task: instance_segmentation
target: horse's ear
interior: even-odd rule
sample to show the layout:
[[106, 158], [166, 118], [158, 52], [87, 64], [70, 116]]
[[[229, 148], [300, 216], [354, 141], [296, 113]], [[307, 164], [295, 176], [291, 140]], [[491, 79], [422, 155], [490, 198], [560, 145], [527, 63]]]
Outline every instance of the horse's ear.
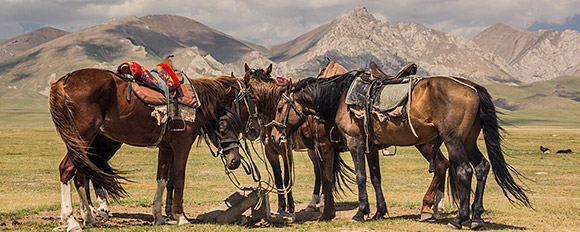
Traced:
[[170, 58], [174, 57], [174, 55], [169, 55], [167, 56], [166, 56], [162, 63], [165, 63], [169, 65], [169, 68], [170, 66], [173, 70], [173, 66], [172, 61]]
[[290, 79], [287, 81], [286, 89], [287, 87], [286, 91], [289, 92], [291, 91], [292, 85], [292, 78], [288, 78]]
[[270, 76], [270, 75], [272, 71], [272, 64], [270, 64], [266, 69], [264, 73], [268, 76]]
[[247, 72], [251, 70], [247, 63], [244, 64], [245, 72]]

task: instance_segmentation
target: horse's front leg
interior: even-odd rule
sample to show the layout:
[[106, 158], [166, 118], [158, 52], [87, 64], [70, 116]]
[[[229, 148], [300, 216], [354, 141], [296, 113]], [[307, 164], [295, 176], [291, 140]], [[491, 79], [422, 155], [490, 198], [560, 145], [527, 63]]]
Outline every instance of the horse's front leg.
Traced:
[[[272, 169], [272, 173], [274, 177], [275, 184], [278, 191], [284, 190], [282, 175], [282, 173], [279, 156], [274, 152], [266, 148], [266, 157], [268, 160]], [[278, 198], [278, 208], [277, 213], [281, 214], [285, 212], [286, 208], [285, 193], [281, 193], [277, 192]]]
[[174, 192], [172, 210], [173, 215], [179, 225], [185, 224], [189, 224], [189, 222], [185, 215], [183, 211], [183, 201], [184, 183], [186, 166], [189, 153], [190, 150], [195, 138], [191, 135], [190, 138], [185, 138], [188, 136], [175, 136], [179, 138], [179, 141], [175, 141], [172, 145], [174, 153], [173, 158], [173, 174]]
[[[306, 211], [318, 211], [317, 206], [317, 205], [320, 201], [321, 179], [321, 168], [319, 164], [319, 162], [314, 150], [308, 149], [308, 155], [313, 165], [314, 172], [315, 176], [314, 188], [311, 200], [308, 205], [306, 209]], [[319, 210], [322, 211], [322, 209]]]
[[284, 164], [284, 183], [285, 189], [289, 189], [291, 191], [288, 191], [287, 196], [287, 211], [294, 216], [295, 209], [295, 205], [292, 192], [291, 189], [292, 189], [294, 184], [293, 174], [293, 155], [292, 150], [288, 150], [286, 154], [286, 155], [283, 156]]
[[163, 194], [167, 184], [168, 180], [168, 170], [170, 166], [170, 162], [172, 161], [173, 151], [171, 147], [164, 145], [159, 148], [158, 157], [158, 162], [156, 182], [157, 186], [155, 195], [153, 201], [152, 208], [152, 212], [154, 219], [154, 225], [161, 225], [165, 224], [165, 220], [162, 214], [162, 204]]
[[322, 214], [319, 218], [320, 221], [329, 221], [333, 219], [336, 215], [335, 200], [334, 202], [333, 188], [335, 185], [334, 181], [339, 181], [334, 179], [335, 163], [339, 156], [339, 152], [335, 150], [335, 146], [328, 141], [322, 148], [322, 164], [320, 165], [321, 169], [322, 180], [323, 194], [323, 203], [321, 203], [321, 210]]
[[[434, 170], [434, 176], [423, 198], [423, 205], [421, 209], [421, 216], [420, 221], [425, 221], [430, 219], [439, 217], [439, 206], [443, 200], [445, 185], [445, 180], [446, 172], [449, 166], [449, 162], [443, 155], [440, 150], [441, 143], [432, 141], [432, 142], [416, 146], [426, 160], [430, 162], [430, 169], [433, 164]], [[435, 160], [431, 159], [435, 156]]]
[[371, 178], [371, 182], [374, 188], [376, 197], [377, 210], [375, 214], [372, 219], [375, 220], [383, 219], [384, 215], [388, 213], [387, 208], [382, 189], [381, 184], [381, 177], [379, 159], [378, 150], [373, 148], [367, 156], [367, 161]]
[[166, 196], [165, 211], [168, 220], [176, 220], [173, 216], [172, 212], [173, 198], [174, 185], [173, 182], [173, 163], [171, 160], [170, 165], [168, 172], [168, 181], [166, 187], [167, 192]]
[[358, 193], [359, 207], [357, 213], [353, 216], [352, 220], [357, 221], [364, 221], [365, 216], [370, 215], [370, 209], [368, 200], [368, 196], [366, 188], [366, 172], [365, 161], [364, 146], [364, 142], [354, 138], [350, 137], [346, 137], [347, 142], [352, 158], [355, 168], [356, 180], [358, 188]]

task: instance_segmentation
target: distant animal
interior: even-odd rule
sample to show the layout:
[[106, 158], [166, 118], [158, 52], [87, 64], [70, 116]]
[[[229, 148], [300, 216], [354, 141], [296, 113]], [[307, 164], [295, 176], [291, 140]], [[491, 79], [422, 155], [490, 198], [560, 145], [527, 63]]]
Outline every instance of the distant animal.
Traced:
[[572, 153], [572, 150], [571, 149], [568, 149], [564, 150], [559, 150], [555, 153]]
[[551, 152], [549, 148], [545, 147], [544, 147], [540, 145], [539, 149], [545, 154], [549, 154]]

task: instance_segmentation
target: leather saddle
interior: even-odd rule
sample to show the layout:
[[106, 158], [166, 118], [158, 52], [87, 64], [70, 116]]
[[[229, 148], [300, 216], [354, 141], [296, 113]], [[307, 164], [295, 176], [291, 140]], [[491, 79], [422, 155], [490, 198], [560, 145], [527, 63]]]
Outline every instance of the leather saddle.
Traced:
[[380, 69], [376, 63], [372, 62], [369, 65], [369, 71], [357, 77], [351, 85], [347, 93], [346, 100], [346, 105], [365, 107], [370, 104], [373, 110], [381, 112], [388, 112], [403, 104], [407, 98], [410, 91], [414, 85], [413, 77], [417, 70], [417, 64], [411, 63], [402, 68], [395, 76], [388, 76]]
[[150, 72], [134, 62], [126, 62], [120, 65], [117, 70], [117, 74], [123, 75], [128, 82], [127, 100], [131, 101], [131, 92], [141, 101], [148, 105], [154, 106], [174, 104], [181, 105], [192, 108], [196, 108], [200, 105], [195, 91], [188, 78], [182, 78], [183, 73], [179, 71], [174, 72], [171, 59], [172, 55], [165, 57], [165, 60], [156, 67], [159, 71], [155, 72], [157, 75], [153, 74], [154, 72]]

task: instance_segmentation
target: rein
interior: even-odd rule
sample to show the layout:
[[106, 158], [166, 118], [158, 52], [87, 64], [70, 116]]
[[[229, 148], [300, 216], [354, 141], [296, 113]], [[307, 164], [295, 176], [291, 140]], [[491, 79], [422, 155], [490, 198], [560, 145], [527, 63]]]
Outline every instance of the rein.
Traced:
[[[227, 168], [227, 163], [223, 154], [227, 151], [236, 148], [240, 148], [246, 157], [240, 155], [242, 167], [247, 175], [251, 175], [254, 182], [261, 183], [261, 175], [253, 159], [252, 154], [247, 143], [247, 134], [256, 127], [253, 122], [255, 118], [259, 120], [259, 116], [255, 105], [251, 106], [249, 97], [249, 90], [242, 82], [238, 81], [239, 86], [241, 91], [239, 93], [236, 88], [235, 93], [236, 97], [234, 102], [235, 104], [235, 112], [238, 118], [241, 118], [240, 107], [240, 103], [245, 104], [248, 110], [249, 117], [244, 129], [242, 132], [242, 138], [245, 140], [244, 145], [246, 146], [241, 146], [239, 139], [235, 140], [231, 139], [229, 140], [222, 140], [218, 143], [217, 152], [213, 151], [209, 142], [206, 136], [204, 136], [205, 141], [211, 152], [214, 157], [220, 156], [226, 174], [234, 186], [240, 190], [250, 190], [253, 188], [244, 187], [241, 185], [235, 173]], [[227, 142], [232, 144], [224, 149], [221, 144]]]
[[[283, 93], [282, 92], [281, 97], [287, 102], [284, 104], [289, 106], [285, 107], [284, 114], [282, 121], [283, 122], [278, 122], [274, 119], [269, 123], [265, 125], [265, 127], [272, 126], [283, 129], [285, 131], [288, 118], [289, 117], [290, 109], [292, 109], [298, 114], [301, 119], [301, 120], [306, 121], [307, 117], [296, 105], [294, 99], [293, 94], [288, 97]], [[281, 139], [281, 143], [286, 143], [286, 138], [285, 134], [282, 134]]]

